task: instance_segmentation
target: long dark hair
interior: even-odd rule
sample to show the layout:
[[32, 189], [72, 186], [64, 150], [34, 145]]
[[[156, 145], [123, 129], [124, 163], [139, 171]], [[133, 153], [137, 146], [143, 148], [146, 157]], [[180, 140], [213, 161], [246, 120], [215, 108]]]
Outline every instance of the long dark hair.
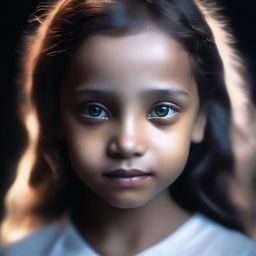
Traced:
[[[190, 56], [192, 70], [198, 86], [201, 109], [207, 113], [207, 122], [204, 139], [200, 144], [191, 145], [190, 155], [184, 172], [170, 188], [170, 193], [176, 201], [189, 211], [200, 211], [213, 218], [229, 226], [240, 228], [226, 200], [226, 193], [222, 190], [224, 177], [231, 175], [234, 168], [232, 148], [230, 137], [230, 104], [224, 80], [223, 64], [215, 43], [212, 32], [196, 4], [191, 0], [60, 0], [43, 10], [39, 26], [33, 34], [28, 38], [23, 60], [22, 90], [20, 94], [22, 119], [27, 128], [30, 143], [28, 147], [33, 151], [33, 159], [27, 181], [29, 187], [33, 189], [36, 199], [23, 211], [23, 215], [36, 215], [41, 218], [48, 219], [56, 217], [71, 206], [70, 202], [76, 192], [69, 187], [75, 182], [80, 182], [72, 173], [64, 143], [58, 133], [61, 123], [59, 109], [59, 92], [64, 72], [71, 57], [85, 39], [92, 35], [105, 33], [116, 36], [143, 30], [146, 24], [151, 23], [167, 33], [181, 44]], [[28, 124], [29, 115], [36, 124], [36, 136], [32, 136], [32, 131]], [[9, 191], [9, 201], [13, 198], [14, 190]]]

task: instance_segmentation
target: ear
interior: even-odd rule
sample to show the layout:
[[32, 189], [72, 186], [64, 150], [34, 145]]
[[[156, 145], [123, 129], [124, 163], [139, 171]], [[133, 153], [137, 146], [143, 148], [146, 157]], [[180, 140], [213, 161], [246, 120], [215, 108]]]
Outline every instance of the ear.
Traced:
[[192, 142], [196, 143], [200, 143], [203, 139], [204, 138], [204, 134], [206, 123], [206, 115], [204, 111], [200, 111], [202, 112], [199, 112], [195, 121], [192, 132]]

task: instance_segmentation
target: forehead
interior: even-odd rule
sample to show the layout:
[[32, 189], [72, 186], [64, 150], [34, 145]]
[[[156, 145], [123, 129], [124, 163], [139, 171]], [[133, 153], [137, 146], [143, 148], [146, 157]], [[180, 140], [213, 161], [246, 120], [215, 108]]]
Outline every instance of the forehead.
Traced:
[[84, 42], [72, 58], [69, 68], [67, 81], [71, 80], [72, 87], [80, 87], [91, 83], [92, 88], [96, 84], [101, 87], [112, 87], [116, 90], [120, 89], [120, 84], [122, 84], [122, 91], [126, 90], [143, 90], [143, 87], [154, 87], [156, 81], [161, 84], [162, 88], [168, 87], [172, 84], [190, 90], [194, 81], [190, 66], [189, 55], [178, 42], [164, 32], [154, 28], [150, 28], [139, 32], [118, 36], [98, 34], [91, 37]]

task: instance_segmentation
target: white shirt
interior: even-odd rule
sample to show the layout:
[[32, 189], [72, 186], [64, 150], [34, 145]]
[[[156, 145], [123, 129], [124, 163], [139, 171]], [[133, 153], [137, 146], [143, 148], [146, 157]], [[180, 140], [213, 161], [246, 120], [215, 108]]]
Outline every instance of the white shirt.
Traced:
[[[200, 214], [194, 214], [174, 232], [159, 242], [137, 254], [134, 256], [256, 256], [256, 242], [236, 231], [225, 227], [215, 222]], [[28, 237], [7, 247], [2, 249], [0, 256], [100, 256], [78, 232], [74, 226], [69, 220], [65, 222], [57, 220], [37, 231]]]

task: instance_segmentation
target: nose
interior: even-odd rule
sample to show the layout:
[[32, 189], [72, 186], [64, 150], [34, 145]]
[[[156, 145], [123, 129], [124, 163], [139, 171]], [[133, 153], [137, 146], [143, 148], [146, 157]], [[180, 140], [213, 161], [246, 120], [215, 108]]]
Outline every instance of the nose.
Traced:
[[144, 129], [143, 124], [134, 118], [131, 117], [126, 119], [121, 122], [116, 124], [116, 129], [114, 129], [114, 136], [110, 139], [108, 147], [108, 152], [109, 156], [117, 158], [125, 158], [140, 157], [144, 155], [146, 151], [146, 147], [144, 135]]

